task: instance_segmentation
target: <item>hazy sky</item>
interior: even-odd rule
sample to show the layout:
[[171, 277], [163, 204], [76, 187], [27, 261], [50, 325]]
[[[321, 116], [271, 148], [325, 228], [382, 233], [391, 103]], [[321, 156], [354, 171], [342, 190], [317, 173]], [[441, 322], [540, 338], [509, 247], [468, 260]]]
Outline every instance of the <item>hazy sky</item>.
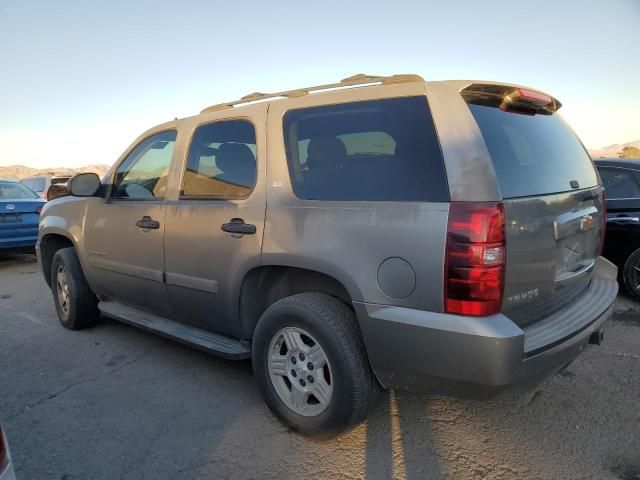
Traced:
[[207, 105], [240, 97], [248, 92], [278, 90], [331, 82], [359, 72], [374, 74], [417, 73], [428, 79], [471, 78], [521, 83], [549, 92], [564, 102], [561, 111], [589, 148], [640, 139], [640, 0], [536, 0], [528, 2], [494, 0], [386, 1], [219, 1], [74, 1], [0, 0], [0, 165], [20, 163], [38, 167], [77, 166], [92, 163], [112, 163], [136, 136], [150, 126], [174, 118], [195, 114]]

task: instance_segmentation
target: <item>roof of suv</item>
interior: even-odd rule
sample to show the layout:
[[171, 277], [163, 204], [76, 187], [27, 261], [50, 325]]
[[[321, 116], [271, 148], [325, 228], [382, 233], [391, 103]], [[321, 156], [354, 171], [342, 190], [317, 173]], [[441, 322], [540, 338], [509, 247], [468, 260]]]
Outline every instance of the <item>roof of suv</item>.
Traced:
[[640, 159], [626, 158], [603, 158], [601, 159], [595, 159], [596, 166], [624, 167], [629, 168], [636, 170], [640, 170]]
[[[336, 83], [320, 85], [272, 93], [253, 92], [233, 101], [212, 105], [203, 109], [200, 114], [207, 113], [250, 105], [258, 102], [290, 99], [297, 98], [312, 94], [320, 95], [338, 90], [345, 90], [357, 87], [370, 87], [411, 83], [436, 83], [434, 82], [427, 82], [418, 74], [397, 74], [389, 76], [382, 76], [362, 74], [357, 74], [343, 79]], [[491, 81], [465, 80], [444, 80], [437, 83], [447, 84], [454, 88], [461, 90], [468, 86], [475, 84], [480, 85], [505, 86], [522, 88], [522, 86], [513, 84]], [[547, 95], [546, 93], [526, 86], [527, 90]], [[554, 98], [557, 108], [561, 106], [560, 102]]]

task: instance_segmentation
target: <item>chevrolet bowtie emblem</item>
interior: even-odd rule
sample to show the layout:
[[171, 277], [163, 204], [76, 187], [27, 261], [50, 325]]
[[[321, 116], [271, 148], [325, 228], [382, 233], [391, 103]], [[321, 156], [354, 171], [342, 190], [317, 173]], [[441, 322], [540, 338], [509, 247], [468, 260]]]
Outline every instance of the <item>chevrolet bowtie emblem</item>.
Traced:
[[586, 231], [592, 228], [594, 224], [594, 220], [592, 215], [586, 215], [581, 218], [580, 227], [581, 231]]

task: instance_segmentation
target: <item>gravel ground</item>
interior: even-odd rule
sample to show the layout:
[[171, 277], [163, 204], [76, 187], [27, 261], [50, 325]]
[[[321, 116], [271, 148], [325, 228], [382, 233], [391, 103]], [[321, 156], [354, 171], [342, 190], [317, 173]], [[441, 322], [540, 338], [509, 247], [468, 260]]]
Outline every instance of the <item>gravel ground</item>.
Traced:
[[0, 257], [0, 419], [7, 430], [19, 480], [58, 479], [219, 479], [223, 478], [440, 479], [640, 479], [640, 308], [629, 299], [621, 299], [601, 347], [591, 347], [565, 371], [544, 383], [534, 394], [485, 402], [389, 393], [384, 395], [367, 423], [331, 442], [315, 442], [286, 431], [266, 410], [254, 385], [250, 363], [225, 361], [107, 319], [95, 328], [81, 332], [66, 331], [58, 323], [50, 294], [32, 255]]

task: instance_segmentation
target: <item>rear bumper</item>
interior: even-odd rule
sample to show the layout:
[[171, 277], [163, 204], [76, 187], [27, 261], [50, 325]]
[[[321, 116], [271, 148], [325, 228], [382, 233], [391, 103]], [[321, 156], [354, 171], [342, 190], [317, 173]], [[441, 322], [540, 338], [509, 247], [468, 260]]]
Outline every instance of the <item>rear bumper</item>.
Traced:
[[10, 462], [7, 467], [5, 471], [0, 473], [0, 480], [16, 480], [15, 474], [12, 463]]
[[34, 248], [38, 239], [36, 230], [35, 236], [25, 236], [10, 238], [0, 238], [0, 250], [10, 250], [24, 248]]
[[399, 307], [354, 303], [363, 333], [368, 353], [373, 369], [384, 386], [403, 389], [437, 391], [441, 393], [469, 396], [489, 396], [505, 390], [526, 390], [566, 366], [587, 347], [592, 333], [601, 331], [606, 321], [610, 318], [617, 293], [616, 268], [604, 259], [600, 259], [589, 290], [570, 307], [523, 330], [502, 314], [485, 317], [467, 317], [430, 312]]
[[35, 247], [38, 237], [38, 224], [17, 224], [8, 229], [7, 225], [3, 225], [4, 228], [0, 229], [0, 250], [16, 249], [23, 248]]

